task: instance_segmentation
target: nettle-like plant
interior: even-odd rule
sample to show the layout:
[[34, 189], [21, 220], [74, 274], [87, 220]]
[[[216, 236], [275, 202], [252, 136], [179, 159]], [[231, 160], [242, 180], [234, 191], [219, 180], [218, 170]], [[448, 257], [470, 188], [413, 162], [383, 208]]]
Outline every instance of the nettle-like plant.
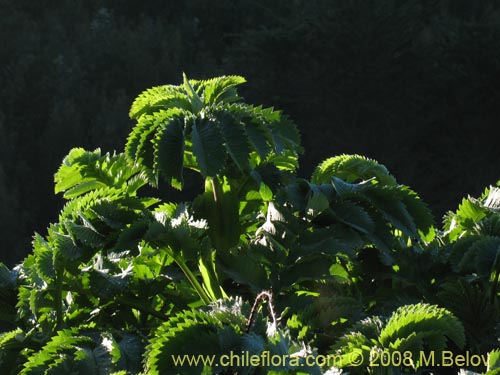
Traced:
[[[340, 337], [332, 347], [332, 351], [339, 356], [338, 366], [349, 368], [351, 374], [362, 374], [366, 371], [366, 367], [370, 366], [373, 373], [387, 374], [398, 373], [397, 369], [417, 370], [421, 367], [427, 367], [429, 363], [420, 363], [421, 359], [425, 362], [425, 358], [421, 355], [425, 347], [432, 355], [433, 360], [432, 367], [438, 367], [444, 365], [441, 361], [441, 354], [445, 349], [453, 347], [461, 349], [465, 346], [465, 338], [463, 326], [455, 316], [445, 309], [432, 305], [419, 303], [414, 305], [406, 305], [399, 308], [388, 318], [374, 316], [364, 319], [352, 326], [349, 332]], [[360, 367], [359, 359], [363, 359]]]
[[[477, 328], [464, 320], [465, 342], [461, 319], [468, 319], [459, 302], [463, 295], [457, 285], [493, 306], [498, 306], [498, 266], [494, 251], [496, 244], [496, 190], [492, 188], [478, 215], [462, 208], [447, 220], [443, 232], [435, 228], [431, 212], [414, 191], [398, 183], [382, 164], [360, 155], [341, 155], [326, 160], [317, 167], [310, 180], [296, 177], [301, 140], [295, 124], [278, 110], [245, 104], [235, 88], [245, 81], [242, 77], [230, 76], [198, 81], [185, 78], [181, 84], [156, 87], [143, 92], [134, 102], [129, 115], [137, 121], [127, 140], [123, 154], [72, 149], [55, 175], [55, 190], [67, 199], [57, 223], [51, 224], [46, 235], [34, 234], [33, 253], [12, 270], [0, 266], [0, 318], [13, 327], [0, 335], [0, 367], [5, 374], [199, 374], [332, 373], [331, 365], [316, 366], [305, 358], [328, 353], [348, 353], [359, 344], [361, 348], [424, 350], [442, 349], [448, 340], [459, 348], [492, 349], [491, 340], [483, 343], [472, 331]], [[232, 351], [260, 356], [267, 352], [294, 360], [274, 365], [219, 365], [220, 357]], [[188, 202], [170, 202], [167, 187], [183, 190], [200, 180], [199, 194]], [[351, 326], [357, 322], [382, 322], [372, 336], [350, 332]], [[488, 314], [488, 324], [499, 323], [497, 307]], [[430, 303], [443, 303], [451, 312]], [[364, 366], [359, 372], [372, 371]]]

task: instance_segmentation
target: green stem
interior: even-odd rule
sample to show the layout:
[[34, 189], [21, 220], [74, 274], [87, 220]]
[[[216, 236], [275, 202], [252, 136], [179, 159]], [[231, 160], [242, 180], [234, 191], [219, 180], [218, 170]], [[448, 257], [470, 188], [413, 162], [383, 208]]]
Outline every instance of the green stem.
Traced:
[[219, 197], [220, 187], [220, 183], [216, 177], [212, 178], [210, 178], [210, 183], [211, 183], [214, 200], [218, 207], [220, 206]]
[[170, 248], [165, 248], [166, 252], [170, 255], [181, 269], [190, 283], [197, 292], [200, 297], [205, 304], [209, 304], [212, 302], [210, 298], [201, 285], [198, 281], [196, 277], [189, 268], [185, 262], [174, 255]]
[[223, 204], [222, 200], [226, 198], [223, 191], [221, 182], [216, 176], [210, 179], [211, 188], [216, 209], [216, 220], [213, 224], [212, 230], [216, 232], [215, 236], [212, 237], [213, 242], [217, 250], [225, 253], [229, 247], [224, 223], [228, 221], [224, 214], [223, 209]]

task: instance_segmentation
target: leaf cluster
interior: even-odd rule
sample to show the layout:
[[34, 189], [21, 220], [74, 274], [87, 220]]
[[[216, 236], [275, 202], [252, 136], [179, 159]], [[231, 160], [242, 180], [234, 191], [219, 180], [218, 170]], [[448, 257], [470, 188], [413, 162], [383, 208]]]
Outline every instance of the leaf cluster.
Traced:
[[[0, 335], [0, 367], [5, 373], [166, 374], [279, 374], [330, 374], [335, 371], [370, 372], [367, 361], [354, 369], [352, 353], [361, 353], [366, 360], [375, 352], [410, 352], [416, 358], [419, 352], [439, 351], [490, 353], [489, 373], [496, 371], [499, 315], [500, 190], [492, 185], [478, 198], [466, 197], [456, 212], [448, 213], [439, 229], [428, 206], [410, 187], [398, 183], [383, 164], [360, 155], [338, 155], [318, 165], [310, 180], [297, 177], [298, 158], [302, 150], [296, 127], [281, 111], [245, 104], [235, 88], [246, 80], [234, 75], [199, 81], [185, 78], [181, 85], [158, 86], [143, 92], [134, 102], [129, 113], [136, 123], [127, 139], [124, 152], [111, 154], [75, 148], [65, 157], [54, 177], [55, 191], [67, 199], [56, 223], [50, 225], [45, 235], [35, 233], [32, 253], [12, 270], [0, 264], [0, 318], [13, 327]], [[199, 174], [202, 191], [191, 201], [175, 203], [163, 194], [164, 183], [183, 190], [186, 169]], [[279, 364], [216, 366], [228, 352], [263, 356], [267, 353], [289, 359]], [[335, 354], [341, 359], [334, 367], [326, 363], [309, 364], [307, 358], [319, 358], [319, 354]], [[415, 364], [386, 371], [421, 371]], [[190, 355], [187, 365], [178, 361]]]

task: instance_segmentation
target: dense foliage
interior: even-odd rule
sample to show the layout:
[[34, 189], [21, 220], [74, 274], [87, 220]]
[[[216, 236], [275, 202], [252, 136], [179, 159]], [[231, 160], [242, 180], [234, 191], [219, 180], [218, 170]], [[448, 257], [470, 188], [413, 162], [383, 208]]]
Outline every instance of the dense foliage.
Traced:
[[[3, 374], [330, 374], [342, 371], [354, 374], [376, 373], [393, 374], [451, 371], [494, 375], [500, 371], [500, 288], [500, 187], [490, 186], [478, 197], [465, 197], [456, 211], [446, 214], [442, 227], [437, 226], [428, 205], [409, 187], [398, 182], [385, 166], [365, 156], [344, 154], [328, 158], [316, 167], [310, 180], [297, 176], [299, 154], [304, 152], [296, 125], [281, 111], [245, 103], [236, 88], [246, 81], [241, 76], [224, 76], [206, 80], [190, 80], [184, 75], [181, 85], [163, 85], [146, 90], [135, 99], [128, 114], [136, 121], [120, 154], [77, 148], [70, 151], [55, 174], [55, 190], [67, 200], [56, 223], [50, 225], [45, 235], [37, 233], [33, 239], [33, 252], [12, 269], [0, 264], [0, 319], [10, 327], [0, 335], [0, 368]], [[284, 363], [224, 364], [223, 359], [229, 352], [279, 356]], [[483, 362], [473, 365], [445, 364], [441, 353], [482, 356]], [[186, 189], [188, 184], [199, 184], [193, 199], [177, 203], [161, 192]], [[203, 354], [215, 362], [179, 363], [181, 356]], [[436, 362], [417, 360], [422, 354], [435, 356]], [[318, 360], [328, 355], [337, 359], [333, 364]], [[394, 360], [376, 367], [387, 355]]]
[[[100, 147], [108, 150], [119, 149], [132, 124], [127, 115], [130, 103], [144, 88], [182, 81], [181, 71], [200, 78], [228, 74], [244, 75], [252, 84], [241, 89], [248, 101], [281, 107], [299, 124], [306, 152], [301, 158], [299, 175], [308, 178], [318, 162], [334, 154], [362, 154], [384, 163], [402, 182], [415, 188], [439, 217], [456, 206], [463, 195], [479, 195], [484, 186], [500, 178], [497, 170], [488, 162], [498, 158], [498, 148], [491, 134], [498, 127], [500, 92], [500, 29], [499, 2], [495, 0], [335, 0], [219, 0], [213, 3], [202, 0], [165, 1], [157, 0], [89, 0], [76, 2], [71, 0], [0, 0], [4, 16], [0, 18], [0, 212], [0, 258], [12, 266], [27, 255], [33, 227], [42, 232], [47, 222], [56, 221], [61, 199], [51, 194], [51, 175], [71, 147], [76, 144], [90, 150]], [[195, 192], [184, 192], [175, 197], [190, 199]]]

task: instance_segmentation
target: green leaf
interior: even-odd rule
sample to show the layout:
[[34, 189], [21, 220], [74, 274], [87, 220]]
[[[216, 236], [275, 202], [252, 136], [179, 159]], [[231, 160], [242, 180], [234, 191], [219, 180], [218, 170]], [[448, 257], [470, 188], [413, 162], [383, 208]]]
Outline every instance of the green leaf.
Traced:
[[368, 317], [352, 325], [348, 332], [339, 338], [332, 347], [332, 354], [337, 355], [338, 362], [335, 365], [340, 368], [349, 368], [349, 372], [355, 374], [364, 374], [370, 362], [370, 352], [379, 350], [379, 346], [377, 343], [377, 339], [380, 333], [383, 322], [379, 317]]
[[440, 290], [437, 294], [439, 305], [449, 310], [461, 321], [464, 327], [467, 340], [467, 344], [469, 348], [480, 348], [488, 342], [494, 343], [498, 340], [495, 327], [497, 323], [498, 307], [491, 303], [489, 292], [485, 291], [481, 285], [476, 283], [472, 284], [463, 279], [459, 279], [458, 281], [450, 280], [441, 286]]
[[137, 119], [146, 114], [151, 114], [158, 111], [173, 108], [181, 108], [187, 110], [191, 110], [191, 104], [185, 93], [181, 92], [178, 86], [168, 85], [164, 85], [151, 88], [140, 94], [134, 101], [131, 107], [129, 115], [133, 119]]
[[183, 73], [183, 88], [185, 91], [190, 101], [192, 110], [195, 114], [199, 113], [204, 106], [204, 104], [197, 92], [194, 89], [191, 83], [188, 79], [185, 73]]
[[362, 233], [368, 234], [374, 232], [374, 224], [373, 220], [366, 211], [366, 210], [354, 203], [346, 200], [341, 202], [336, 203], [332, 209], [336, 218], [341, 222], [353, 228]]
[[139, 119], [136, 126], [132, 130], [127, 139], [125, 147], [125, 153], [128, 158], [134, 162], [139, 162], [139, 148], [141, 145], [141, 139], [144, 133], [153, 126], [154, 122], [154, 117], [150, 115], [144, 116]]
[[185, 144], [184, 137], [184, 126], [183, 121], [179, 118], [175, 117], [168, 122], [164, 124], [162, 128], [158, 131], [154, 143], [156, 151], [155, 156], [155, 165], [164, 176], [167, 182], [168, 183], [175, 188], [181, 190], [183, 185], [183, 171], [184, 149]]
[[496, 237], [485, 237], [474, 243], [470, 250], [472, 254], [475, 254], [476, 266], [477, 272], [479, 276], [485, 278], [488, 282], [493, 272], [500, 272], [500, 238]]
[[326, 210], [330, 207], [330, 203], [327, 196], [323, 192], [317, 185], [309, 184], [310, 190], [308, 196], [307, 203], [305, 209], [308, 215], [315, 216], [319, 215], [322, 212]]
[[434, 218], [432, 212], [427, 204], [412, 190], [405, 186], [400, 186], [400, 190], [402, 197], [402, 203], [404, 204], [412, 218], [415, 223], [416, 227], [425, 234], [429, 233], [431, 231], [434, 224]]
[[235, 88], [238, 85], [245, 83], [246, 81], [243, 77], [239, 76], [223, 76], [211, 79], [207, 81], [203, 81], [202, 83], [205, 87], [203, 93], [203, 100], [206, 105], [212, 105], [221, 102], [228, 102], [235, 101], [239, 99]]
[[261, 182], [259, 186], [259, 193], [263, 201], [266, 202], [271, 201], [273, 198], [273, 193], [271, 189], [263, 182]]
[[327, 254], [330, 256], [342, 256], [354, 257], [356, 250], [361, 247], [364, 243], [359, 233], [351, 228], [352, 227], [339, 223], [326, 228], [319, 228], [309, 233], [304, 233], [301, 237], [302, 246], [301, 255], [320, 253], [318, 254]]
[[225, 167], [226, 155], [222, 135], [216, 122], [205, 119], [200, 119], [193, 123], [192, 130], [193, 153], [201, 172], [204, 177], [214, 177]]
[[316, 184], [329, 183], [333, 176], [350, 183], [367, 180], [374, 178], [384, 185], [397, 185], [396, 181], [394, 177], [390, 175], [386, 167], [373, 160], [360, 155], [352, 155], [344, 154], [329, 158], [316, 167], [310, 181]]
[[[227, 189], [227, 185], [221, 187], [218, 181], [214, 181], [214, 185], [209, 185], [206, 192], [198, 196], [193, 202], [193, 207], [196, 217], [207, 221], [208, 225], [208, 230], [213, 246], [220, 251], [225, 251], [238, 243], [241, 232], [241, 228], [239, 218], [239, 200], [235, 193]], [[217, 201], [214, 200], [214, 187]]]
[[95, 270], [91, 270], [89, 273], [89, 286], [91, 291], [94, 296], [101, 298], [105, 301], [111, 300], [127, 291], [131, 277], [131, 270], [128, 272], [124, 272], [120, 274], [111, 274], [105, 271]]
[[450, 231], [454, 229], [454, 226], [459, 226], [460, 229], [465, 230], [472, 229], [474, 225], [486, 216], [486, 213], [484, 209], [481, 205], [476, 199], [470, 197], [463, 199], [456, 212], [452, 217], [454, 222], [449, 221], [444, 224], [446, 224], [444, 229]]
[[380, 187], [372, 185], [363, 190], [364, 195], [381, 213], [385, 219], [398, 229], [400, 229], [404, 234], [418, 239], [418, 231], [412, 216], [411, 216], [402, 200], [401, 187], [387, 186]]
[[210, 248], [208, 241], [205, 241], [198, 263], [199, 268], [203, 281], [203, 286], [205, 290], [209, 296], [213, 301], [224, 298], [228, 297], [221, 285], [221, 284], [218, 278], [215, 262], [216, 255], [215, 251]]
[[165, 111], [161, 111], [155, 114], [155, 117], [140, 117], [139, 122], [147, 121], [148, 126], [143, 128], [139, 140], [135, 157], [135, 162], [144, 165], [150, 170], [154, 170], [154, 150], [152, 146], [158, 130], [162, 127], [164, 123], [170, 119], [170, 113]]
[[[29, 356], [20, 375], [27, 375], [43, 373], [49, 368], [53, 369], [65, 364], [69, 365], [74, 368], [74, 361], [82, 357], [77, 357], [77, 348], [87, 347], [92, 344], [92, 339], [77, 334], [77, 329], [73, 330], [65, 330], [59, 331], [37, 352]], [[98, 374], [94, 368], [92, 372], [85, 372], [88, 374]]]
[[251, 250], [245, 251], [241, 249], [241, 252], [236, 254], [225, 254], [217, 256], [219, 259], [218, 266], [223, 272], [227, 276], [236, 283], [248, 286], [252, 292], [257, 293], [268, 287], [268, 278], [265, 267], [259, 259], [255, 257]]
[[346, 269], [339, 264], [333, 264], [329, 269], [330, 275], [334, 277], [336, 281], [342, 283], [349, 282], [349, 277], [347, 272]]
[[343, 180], [334, 176], [331, 180], [331, 183], [334, 188], [336, 192], [339, 196], [349, 195], [353, 193], [359, 192], [359, 191], [364, 189], [366, 185], [366, 183], [362, 183], [356, 184], [346, 182]]
[[241, 172], [247, 171], [249, 168], [249, 158], [250, 150], [244, 128], [240, 121], [227, 112], [225, 112], [226, 108], [223, 106], [224, 110], [216, 113], [216, 120], [219, 124], [223, 136], [225, 141], [225, 146], [232, 160]]
[[52, 231], [49, 238], [54, 250], [53, 252], [54, 266], [60, 270], [64, 269], [74, 274], [79, 272], [78, 267], [85, 255], [87, 260], [94, 252], [89, 252], [85, 253], [80, 247], [76, 245], [70, 236], [54, 231]]
[[317, 256], [313, 257], [302, 258], [288, 267], [284, 273], [280, 276], [280, 280], [284, 286], [292, 286], [310, 280], [314, 280], [318, 281], [328, 279], [331, 274], [330, 272], [331, 264], [325, 257]]
[[38, 273], [47, 281], [45, 282], [51, 282], [55, 277], [54, 258], [54, 252], [47, 241], [44, 240], [43, 237], [36, 233], [33, 243], [33, 250]]
[[262, 160], [266, 159], [272, 150], [270, 143], [271, 135], [269, 131], [262, 123], [252, 122], [245, 122], [245, 131], [251, 146], [255, 150]]
[[76, 161], [78, 160], [86, 155], [86, 151], [81, 148], [73, 148], [70, 152], [63, 160], [62, 164], [56, 173], [54, 177], [55, 183], [55, 194], [62, 192], [78, 184], [81, 180], [81, 173], [82, 165]]
[[174, 373], [179, 374], [196, 375], [200, 374], [204, 366], [202, 362], [189, 364], [187, 363], [175, 363], [173, 359], [183, 358], [183, 356], [190, 355], [196, 358], [201, 355], [207, 357], [213, 355], [219, 354], [219, 342], [217, 333], [222, 324], [207, 313], [192, 311], [186, 311], [178, 314], [160, 326], [152, 336], [146, 351], [146, 370], [148, 374], [157, 375]]
[[[445, 309], [434, 305], [420, 303], [420, 304], [402, 306], [395, 311], [380, 334], [380, 342], [385, 348], [393, 347], [397, 349], [394, 345], [401, 344], [400, 340], [405, 339], [415, 341], [412, 344], [406, 343], [408, 349], [422, 346], [421, 342], [425, 339], [426, 349], [433, 351], [440, 352], [446, 348], [446, 343], [448, 340], [454, 343], [457, 347], [462, 348], [465, 344], [465, 336], [463, 327], [461, 323], [452, 313]], [[400, 348], [404, 351], [406, 348]]]
[[488, 354], [487, 375], [490, 375], [490, 372], [496, 371], [500, 369], [500, 349], [496, 349], [488, 353]]

